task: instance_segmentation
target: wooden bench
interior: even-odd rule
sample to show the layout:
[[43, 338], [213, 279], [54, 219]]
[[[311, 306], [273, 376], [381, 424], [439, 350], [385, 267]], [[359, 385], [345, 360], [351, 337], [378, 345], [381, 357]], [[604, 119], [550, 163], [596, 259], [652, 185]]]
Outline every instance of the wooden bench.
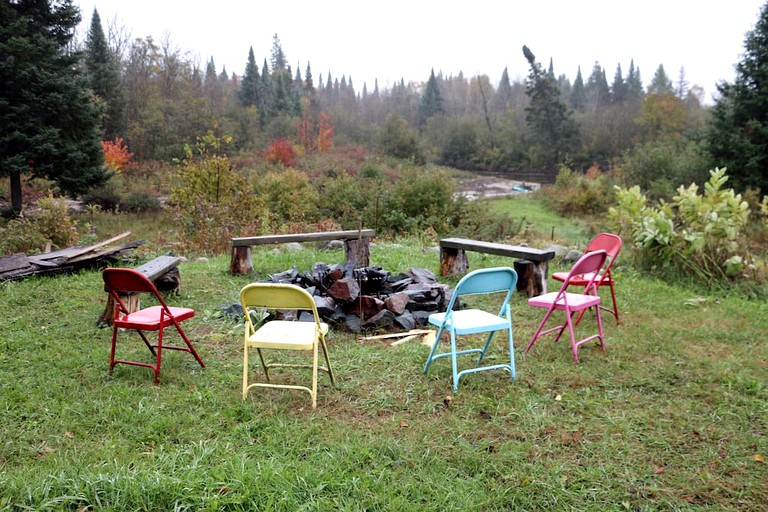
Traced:
[[455, 276], [465, 274], [469, 268], [466, 251], [471, 251], [515, 258], [514, 267], [518, 275], [517, 290], [522, 292], [529, 296], [536, 296], [547, 292], [548, 262], [555, 257], [554, 251], [543, 250], [522, 246], [518, 246], [458, 238], [449, 238], [440, 240], [440, 274], [444, 276], [451, 275]]
[[[178, 293], [181, 287], [180, 275], [178, 266], [181, 261], [180, 257], [164, 255], [156, 258], [140, 266], [135, 269], [146, 276], [155, 286], [160, 291], [172, 292]], [[117, 305], [112, 296], [108, 294], [108, 300], [104, 311], [97, 321], [97, 325], [102, 326], [106, 325], [111, 326], [114, 318], [114, 313]], [[125, 297], [124, 301], [130, 312], [135, 312], [140, 308], [139, 299], [139, 294], [130, 294]]]
[[344, 242], [346, 262], [354, 262], [356, 268], [368, 266], [370, 257], [370, 239], [375, 236], [375, 231], [370, 229], [357, 230], [273, 235], [232, 238], [232, 250], [230, 272], [237, 275], [247, 274], [253, 271], [251, 255], [251, 247], [257, 245], [278, 244], [296, 242], [305, 242], [339, 240]]

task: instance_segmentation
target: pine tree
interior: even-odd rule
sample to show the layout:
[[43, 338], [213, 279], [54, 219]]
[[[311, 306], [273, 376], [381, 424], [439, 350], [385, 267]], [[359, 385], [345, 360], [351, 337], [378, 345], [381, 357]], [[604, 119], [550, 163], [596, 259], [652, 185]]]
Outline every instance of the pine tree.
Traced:
[[563, 102], [557, 85], [551, 75], [543, 70], [540, 64], [535, 61], [535, 56], [527, 46], [523, 46], [523, 52], [530, 65], [530, 70], [526, 83], [526, 93], [530, 100], [530, 105], [526, 109], [526, 122], [531, 130], [534, 138], [531, 157], [532, 163], [550, 168], [565, 160], [569, 153], [576, 148], [578, 140], [578, 126], [573, 119], [572, 115]]
[[434, 69], [432, 69], [431, 73], [426, 85], [425, 91], [422, 97], [419, 109], [420, 126], [426, 125], [427, 119], [444, 111], [443, 104], [443, 99], [439, 87], [438, 82], [435, 76]]
[[499, 84], [496, 90], [491, 103], [492, 109], [501, 112], [505, 111], [510, 106], [513, 92], [509, 77], [508, 70], [506, 66], [502, 73]]
[[73, 196], [106, 182], [109, 177], [103, 167], [100, 130], [102, 112], [79, 65], [81, 55], [70, 51], [75, 30], [81, 19], [78, 9], [68, 0], [49, 2], [37, 0], [0, 1], [0, 130], [0, 174], [10, 176], [12, 208], [18, 212], [22, 209], [21, 175], [29, 174], [54, 180], [62, 191]]
[[664, 69], [663, 65], [660, 64], [655, 73], [650, 85], [648, 87], [648, 94], [669, 95], [673, 95], [675, 92], [674, 84], [669, 78]]
[[577, 71], [577, 75], [571, 90], [570, 103], [572, 108], [576, 111], [582, 112], [586, 110], [587, 106], [587, 101], [586, 92], [581, 71], [579, 66]]
[[752, 187], [760, 189], [764, 195], [768, 190], [768, 3], [762, 7], [757, 23], [752, 31], [747, 34], [742, 59], [736, 66], [736, 77], [733, 83], [721, 82], [717, 87], [720, 97], [711, 110], [712, 114], [707, 137], [707, 146], [716, 166], [726, 168], [734, 186], [741, 189]]
[[611, 88], [611, 98], [613, 103], [620, 104], [625, 102], [627, 98], [627, 85], [623, 78], [620, 64], [618, 64], [616, 70]]
[[241, 80], [239, 95], [240, 102], [243, 107], [256, 106], [258, 109], [260, 98], [260, 77], [252, 46], [250, 47], [247, 61], [243, 76]]
[[277, 34], [273, 34], [273, 41], [271, 57], [272, 72], [274, 73], [286, 70], [287, 63], [287, 59], [285, 54], [283, 51], [282, 46]]
[[102, 28], [98, 11], [94, 9], [86, 42], [85, 63], [89, 84], [94, 93], [105, 103], [105, 114], [102, 122], [103, 136], [104, 140], [113, 140], [122, 135], [125, 128], [125, 102], [119, 72], [117, 59], [109, 47]]
[[626, 81], [627, 89], [627, 98], [636, 100], [642, 98], [644, 91], [639, 68], [635, 68], [633, 59], [631, 61]]
[[585, 91], [587, 99], [587, 108], [593, 112], [606, 105], [610, 102], [610, 90], [606, 78], [604, 70], [597, 61], [595, 63], [592, 72], [585, 85]]

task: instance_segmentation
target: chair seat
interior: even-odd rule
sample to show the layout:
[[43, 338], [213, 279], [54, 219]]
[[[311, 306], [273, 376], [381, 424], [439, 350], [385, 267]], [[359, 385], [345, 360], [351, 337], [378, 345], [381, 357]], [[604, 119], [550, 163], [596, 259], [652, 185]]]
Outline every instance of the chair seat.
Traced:
[[[565, 310], [565, 301], [567, 301], [569, 310], [576, 311], [592, 307], [600, 303], [600, 297], [575, 293], [565, 292], [565, 298], [561, 297], [554, 305], [555, 309], [560, 310]], [[529, 305], [538, 307], [549, 308], [558, 297], [559, 292], [552, 292], [539, 296], [533, 297], [528, 300]]]
[[[594, 273], [579, 274], [581, 275], [572, 276], [570, 283], [577, 286], [586, 286], [590, 281]], [[568, 272], [556, 272], [552, 274], [552, 278], [558, 281], [563, 282], [568, 278]], [[602, 274], [598, 274], [596, 280], [598, 283], [607, 284], [612, 282], [612, 278], [608, 276], [604, 278]]]
[[[307, 322], [275, 320], [267, 322], [263, 325], [253, 334], [248, 339], [249, 345], [258, 348], [284, 349], [291, 350], [313, 350], [316, 338], [315, 333], [315, 322]], [[328, 331], [328, 325], [321, 322], [319, 326], [324, 336]]]
[[[158, 330], [160, 326], [161, 313], [163, 309], [162, 306], [152, 306], [127, 315], [123, 315], [114, 320], [114, 325], [121, 328], [145, 330], [150, 331]], [[179, 322], [192, 317], [195, 315], [195, 311], [189, 308], [175, 307], [169, 307], [168, 309], [175, 319]], [[166, 313], [165, 318], [165, 326], [172, 323]]]
[[509, 327], [509, 321], [505, 318], [477, 309], [464, 310], [454, 311], [450, 318], [446, 321], [446, 312], [429, 315], [428, 319], [429, 323], [439, 327], [445, 322], [445, 328], [449, 330], [454, 329], [456, 333], [462, 335], [508, 329]]

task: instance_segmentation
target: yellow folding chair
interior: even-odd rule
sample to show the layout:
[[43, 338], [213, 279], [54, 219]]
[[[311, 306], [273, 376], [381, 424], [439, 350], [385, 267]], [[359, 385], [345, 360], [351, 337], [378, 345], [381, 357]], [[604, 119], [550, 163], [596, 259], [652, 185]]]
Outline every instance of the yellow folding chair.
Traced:
[[[249, 389], [256, 387], [290, 389], [307, 391], [311, 395], [312, 407], [316, 408], [317, 396], [317, 381], [318, 369], [328, 373], [332, 384], [335, 385], [335, 380], [332, 372], [325, 339], [329, 326], [320, 320], [314, 300], [306, 290], [292, 284], [254, 283], [244, 287], [240, 292], [241, 303], [245, 316], [243, 377], [242, 395], [245, 400]], [[249, 311], [254, 308], [266, 308], [274, 310], [297, 310], [312, 311], [313, 321], [268, 320], [256, 330]], [[312, 387], [293, 384], [273, 384], [270, 380], [270, 368], [312, 368]], [[303, 351], [312, 351], [312, 364], [266, 363], [263, 349]], [[249, 351], [252, 347], [256, 349], [264, 371], [266, 382], [254, 382], [249, 384]], [[326, 366], [318, 366], [318, 352], [320, 346], [323, 350]]]

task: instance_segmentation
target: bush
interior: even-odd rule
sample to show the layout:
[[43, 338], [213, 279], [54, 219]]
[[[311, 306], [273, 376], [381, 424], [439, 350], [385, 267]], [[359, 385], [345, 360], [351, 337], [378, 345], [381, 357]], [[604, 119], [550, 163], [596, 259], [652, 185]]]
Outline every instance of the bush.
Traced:
[[117, 186], [111, 181], [104, 186], [96, 189], [93, 189], [86, 193], [81, 198], [84, 204], [89, 205], [97, 205], [106, 211], [115, 210], [119, 208], [122, 198], [117, 189]]
[[29, 216], [22, 219], [12, 219], [5, 228], [0, 228], [0, 254], [9, 254], [19, 252], [30, 253], [41, 252], [49, 241], [54, 248], [61, 248], [73, 245], [77, 242], [79, 237], [76, 227], [76, 222], [69, 216], [66, 206], [51, 196], [37, 200], [38, 209]]
[[161, 201], [157, 197], [147, 193], [148, 192], [134, 192], [126, 196], [119, 206], [121, 211], [133, 213], [158, 211], [162, 209]]
[[566, 166], [562, 166], [559, 171], [554, 185], [541, 190], [544, 203], [555, 211], [565, 216], [576, 215], [585, 216], [589, 215], [593, 216], [604, 214], [615, 201], [612, 178], [595, 167], [588, 170], [586, 174], [575, 172]]
[[230, 240], [233, 236], [257, 235], [263, 233], [269, 224], [268, 213], [263, 200], [250, 194], [245, 178], [234, 170], [226, 156], [214, 156], [204, 153], [201, 159], [193, 159], [190, 154], [179, 171], [178, 184], [172, 189], [170, 201], [183, 232], [183, 247], [189, 250], [217, 254], [223, 253], [229, 248]]
[[748, 203], [731, 189], [722, 188], [727, 180], [725, 169], [710, 170], [710, 180], [705, 184], [703, 194], [698, 194], [698, 186], [693, 184], [686, 188], [681, 186], [670, 204], [662, 200], [657, 206], [652, 206], [649, 199], [635, 186], [628, 189], [617, 189], [618, 205], [610, 209], [609, 218], [615, 229], [630, 236], [634, 247], [633, 253], [636, 264], [643, 268], [651, 270], [670, 270], [693, 278], [709, 285], [720, 284], [741, 277], [751, 258], [745, 242], [746, 230], [750, 215]]

